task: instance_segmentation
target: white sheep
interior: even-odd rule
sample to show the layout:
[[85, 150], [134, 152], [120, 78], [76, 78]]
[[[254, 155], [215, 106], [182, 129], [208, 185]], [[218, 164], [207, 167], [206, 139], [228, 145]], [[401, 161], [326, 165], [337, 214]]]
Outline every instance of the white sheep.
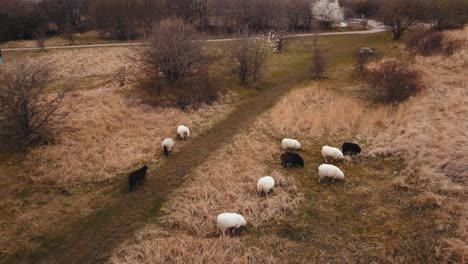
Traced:
[[179, 125], [181, 126], [178, 126], [177, 130], [177, 134], [179, 138], [185, 140], [189, 137], [190, 137], [190, 131], [188, 127], [183, 125]]
[[287, 150], [290, 149], [295, 150], [299, 150], [301, 149], [301, 145], [298, 140], [288, 138], [284, 138], [281, 143], [282, 147], [283, 150]]
[[174, 141], [170, 138], [167, 138], [163, 140], [161, 144], [162, 149], [165, 156], [169, 156], [169, 154], [174, 146], [175, 145]]
[[272, 191], [275, 185], [275, 181], [273, 177], [269, 176], [264, 176], [259, 179], [257, 183], [257, 191], [259, 195], [261, 195], [263, 191], [267, 196], [271, 190]]
[[328, 162], [327, 158], [331, 158], [334, 160], [340, 160], [344, 159], [343, 153], [337, 148], [328, 146], [323, 146], [322, 149], [322, 155], [326, 163], [327, 162]]
[[[219, 230], [221, 230], [223, 236], [225, 236], [226, 230], [228, 230], [232, 228], [232, 232], [233, 234], [234, 230], [247, 225], [247, 223], [243, 216], [239, 214], [235, 213], [223, 213], [218, 215], [217, 219], [218, 233], [219, 235]], [[230, 232], [231, 231], [228, 231], [228, 236]]]
[[331, 178], [333, 182], [336, 178], [336, 180], [344, 180], [344, 173], [337, 167], [333, 165], [327, 164], [323, 164], [318, 167], [319, 179], [319, 184], [323, 178]]

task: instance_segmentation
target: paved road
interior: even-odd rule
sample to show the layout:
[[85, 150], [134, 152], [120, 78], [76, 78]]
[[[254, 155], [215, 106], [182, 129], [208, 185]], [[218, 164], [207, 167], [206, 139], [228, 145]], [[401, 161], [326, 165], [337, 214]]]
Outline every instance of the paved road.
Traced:
[[[48, 50], [53, 49], [67, 49], [90, 48], [117, 47], [122, 47], [143, 46], [147, 44], [146, 42], [133, 42], [129, 43], [125, 43], [103, 44], [79, 45], [61, 46], [50, 46], [43, 48]], [[358, 31], [334, 32], [330, 32], [320, 33], [318, 34], [322, 36], [333, 35], [337, 35], [360, 34], [371, 34], [385, 31], [387, 30], [383, 28], [379, 27], [377, 28], [373, 28], [368, 30]], [[24, 51], [39, 50], [42, 48], [34, 47], [29, 47], [27, 48], [6, 48], [4, 49], [0, 48], [3, 51]], [[239, 40], [236, 38], [224, 38], [222, 39], [214, 39], [202, 40], [205, 42], [223, 42]], [[287, 35], [286, 38], [303, 37], [309, 37], [314, 35], [314, 33], [306, 33], [302, 34], [297, 34]]]

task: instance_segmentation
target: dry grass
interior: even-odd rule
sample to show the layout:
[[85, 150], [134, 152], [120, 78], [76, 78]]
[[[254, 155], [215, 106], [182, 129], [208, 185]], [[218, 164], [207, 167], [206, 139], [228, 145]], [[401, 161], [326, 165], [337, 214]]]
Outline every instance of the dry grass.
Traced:
[[[69, 39], [62, 36], [56, 36], [47, 38], [45, 45], [48, 46], [56, 46], [77, 45], [100, 44], [123, 42], [118, 40], [105, 39], [99, 36], [98, 32], [94, 31], [89, 31], [82, 33], [74, 33], [74, 43], [70, 43]], [[16, 41], [9, 41], [1, 44], [2, 48], [26, 48], [37, 47], [37, 40], [18, 40]]]
[[246, 248], [239, 238], [217, 238], [201, 239], [176, 232], [167, 232], [163, 231], [147, 230], [144, 237], [139, 237], [137, 240], [138, 246], [131, 246], [117, 253], [111, 261], [113, 263], [176, 263], [180, 264], [189, 263], [275, 263], [274, 258], [258, 248], [254, 247]]
[[[195, 137], [210, 126], [230, 110], [232, 106], [220, 103], [194, 111], [185, 112], [175, 108], [155, 108], [144, 105], [135, 100], [125, 98], [125, 93], [120, 89], [108, 87], [89, 91], [82, 91], [76, 92], [65, 101], [63, 110], [70, 113], [61, 131], [56, 137], [57, 144], [35, 148], [30, 152], [25, 163], [29, 175], [35, 180], [59, 183], [68, 183], [88, 181], [101, 181], [114, 177], [119, 173], [127, 171], [144, 163], [157, 162], [160, 158], [160, 142], [166, 137], [175, 137], [175, 130], [179, 124], [184, 124], [191, 128]], [[183, 143], [177, 142], [176, 152]]]
[[337, 95], [324, 89], [317, 85], [295, 90], [281, 100], [277, 106], [273, 109], [268, 125], [274, 134], [280, 137], [285, 137], [308, 138], [308, 139], [325, 137], [329, 140], [339, 141], [356, 139], [364, 141], [366, 136], [374, 135], [390, 124], [396, 122], [406, 115], [406, 110], [404, 107], [396, 109], [389, 107], [374, 107], [371, 112], [364, 102], [349, 97]]
[[[189, 262], [266, 263], [336, 262], [435, 263], [464, 263], [467, 259], [467, 236], [466, 195], [466, 156], [463, 151], [468, 142], [467, 137], [466, 78], [463, 73], [467, 65], [466, 48], [450, 58], [440, 57], [416, 58], [416, 65], [425, 73], [423, 77], [428, 88], [424, 93], [396, 107], [369, 106], [358, 100], [336, 95], [317, 86], [300, 88], [287, 95], [267, 114], [260, 117], [256, 123], [198, 167], [180, 189], [169, 198], [163, 209], [164, 215], [160, 221], [141, 231], [134, 240], [127, 241], [115, 253], [110, 263], [160, 263], [174, 260], [175, 263]], [[318, 184], [315, 178], [317, 165], [321, 163], [319, 147], [324, 144], [338, 144], [346, 139], [364, 144], [364, 156], [340, 163], [348, 179], [342, 184]], [[226, 211], [242, 212], [251, 225], [247, 233], [238, 238], [214, 238], [216, 229], [214, 219], [217, 214]], [[285, 136], [299, 138], [303, 143], [306, 169], [284, 170], [278, 166], [279, 140]], [[275, 196], [267, 199], [255, 195], [255, 182], [261, 175], [272, 174], [280, 183]]]
[[[267, 135], [260, 132], [260, 121], [243, 133], [235, 137], [234, 141], [211, 155], [211, 157], [188, 176], [190, 180], [186, 181], [182, 187], [167, 199], [169, 200], [162, 209], [164, 215], [158, 224], [152, 226], [140, 232], [138, 240], [129, 242], [133, 246], [124, 246], [119, 249], [111, 262], [116, 263], [126, 262], [159, 263], [169, 259], [175, 263], [193, 262], [198, 263], [203, 260], [216, 263], [230, 263], [273, 262], [272, 258], [254, 248], [248, 248], [240, 239], [216, 238], [216, 216], [223, 212], [238, 212], [245, 216], [248, 223], [248, 230], [254, 230], [272, 223], [278, 223], [286, 219], [288, 214], [301, 202], [302, 198], [298, 193], [294, 179], [285, 176], [278, 165], [278, 157], [280, 153], [279, 144]], [[260, 198], [256, 191], [256, 181], [264, 175], [271, 175], [275, 178], [276, 186], [273, 196]], [[198, 248], [196, 258], [192, 248]], [[148, 232], [158, 234], [148, 236]], [[155, 245], [166, 245], [159, 248]]]

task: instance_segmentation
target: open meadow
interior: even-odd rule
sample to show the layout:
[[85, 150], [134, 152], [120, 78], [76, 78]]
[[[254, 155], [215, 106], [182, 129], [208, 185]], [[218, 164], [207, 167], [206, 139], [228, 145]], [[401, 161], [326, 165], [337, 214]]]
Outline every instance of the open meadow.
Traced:
[[[49, 92], [71, 77], [77, 86], [64, 101], [60, 111], [68, 116], [49, 144], [31, 148], [28, 152], [13, 151], [4, 140], [0, 160], [0, 262], [11, 263], [372, 263], [462, 263], [468, 261], [468, 202], [466, 190], [468, 183], [468, 157], [465, 153], [468, 142], [467, 72], [468, 66], [468, 33], [467, 29], [443, 33], [464, 43], [449, 57], [437, 54], [425, 57], [409, 53], [400, 42], [392, 41], [388, 32], [364, 35], [320, 36], [317, 44], [328, 62], [324, 80], [310, 79], [313, 43], [312, 37], [291, 38], [284, 52], [269, 54], [260, 82], [243, 87], [231, 74], [230, 63], [224, 52], [231, 43], [209, 43], [203, 50], [215, 58], [206, 70], [220, 94], [217, 101], [194, 109], [152, 104], [152, 95], [141, 91], [138, 75], [142, 70], [135, 64], [136, 47], [124, 47], [16, 52], [4, 52], [4, 61], [19, 59], [55, 65], [58, 77]], [[385, 57], [406, 59], [422, 73], [425, 90], [403, 103], [391, 105], [371, 100], [368, 88], [354, 70], [354, 51], [361, 47], [371, 47], [378, 51], [369, 68]], [[320, 150], [325, 145], [340, 147], [347, 141], [358, 142], [363, 149], [362, 154], [334, 162], [347, 175], [344, 181], [319, 183], [317, 168], [323, 161]], [[221, 237], [217, 234], [216, 216], [223, 212], [237, 212], [244, 216], [249, 225], [237, 237]], [[297, 138], [303, 146], [299, 153], [305, 160], [305, 168], [283, 168], [280, 163], [282, 138]], [[176, 140], [176, 147], [168, 158], [162, 156], [160, 142], [167, 137], [174, 137], [179, 124], [187, 125], [193, 132], [188, 141]], [[149, 166], [147, 181], [137, 192], [128, 193], [127, 174], [145, 164]], [[270, 174], [277, 182], [272, 195], [259, 197], [256, 190], [257, 179]], [[122, 67], [128, 71], [123, 86], [117, 81]]]

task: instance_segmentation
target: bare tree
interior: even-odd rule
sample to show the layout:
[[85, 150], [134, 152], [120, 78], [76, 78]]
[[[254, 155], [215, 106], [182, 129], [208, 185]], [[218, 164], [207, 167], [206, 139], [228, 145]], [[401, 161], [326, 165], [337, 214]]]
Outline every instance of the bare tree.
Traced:
[[393, 37], [394, 40], [399, 40], [405, 31], [417, 21], [417, 20], [422, 18], [422, 11], [424, 6], [420, 0], [384, 0], [384, 1], [380, 9], [380, 16], [384, 24], [388, 26], [392, 29]]
[[151, 76], [156, 76], [161, 73], [166, 80], [173, 82], [182, 80], [188, 75], [193, 73], [207, 63], [207, 58], [202, 51], [202, 42], [194, 41], [196, 37], [197, 33], [193, 27], [182, 20], [178, 18], [171, 18], [160, 21], [153, 29], [150, 39], [151, 44], [140, 52], [139, 57], [142, 66], [147, 69]]
[[23, 62], [13, 63], [12, 69], [0, 72], [0, 124], [2, 128], [2, 133], [11, 138], [16, 139], [23, 149], [47, 137], [54, 122], [60, 120], [64, 115], [58, 114], [57, 111], [65, 97], [71, 88], [70, 84], [65, 85], [60, 91], [54, 94], [49, 94], [47, 90], [53, 78], [53, 73], [52, 69], [39, 64], [35, 64]]
[[312, 71], [312, 77], [317, 80], [325, 78], [324, 77], [324, 75], [326, 67], [326, 60], [322, 52], [319, 48], [318, 41], [319, 37], [317, 31], [314, 35], [313, 40], [313, 44]]
[[47, 39], [46, 36], [44, 28], [40, 27], [34, 34], [34, 37], [36, 40], [37, 47], [41, 49], [43, 51], [45, 47], [45, 43]]
[[70, 41], [71, 44], [73, 44], [75, 40], [74, 32], [75, 33], [73, 26], [71, 25], [73, 24], [68, 23], [64, 25], [63, 34], [66, 39]]
[[238, 41], [235, 45], [232, 50], [232, 56], [236, 63], [235, 71], [239, 78], [241, 83], [256, 82], [260, 72], [262, 69], [269, 52], [268, 44], [266, 38], [262, 37], [255, 37], [244, 34]]

